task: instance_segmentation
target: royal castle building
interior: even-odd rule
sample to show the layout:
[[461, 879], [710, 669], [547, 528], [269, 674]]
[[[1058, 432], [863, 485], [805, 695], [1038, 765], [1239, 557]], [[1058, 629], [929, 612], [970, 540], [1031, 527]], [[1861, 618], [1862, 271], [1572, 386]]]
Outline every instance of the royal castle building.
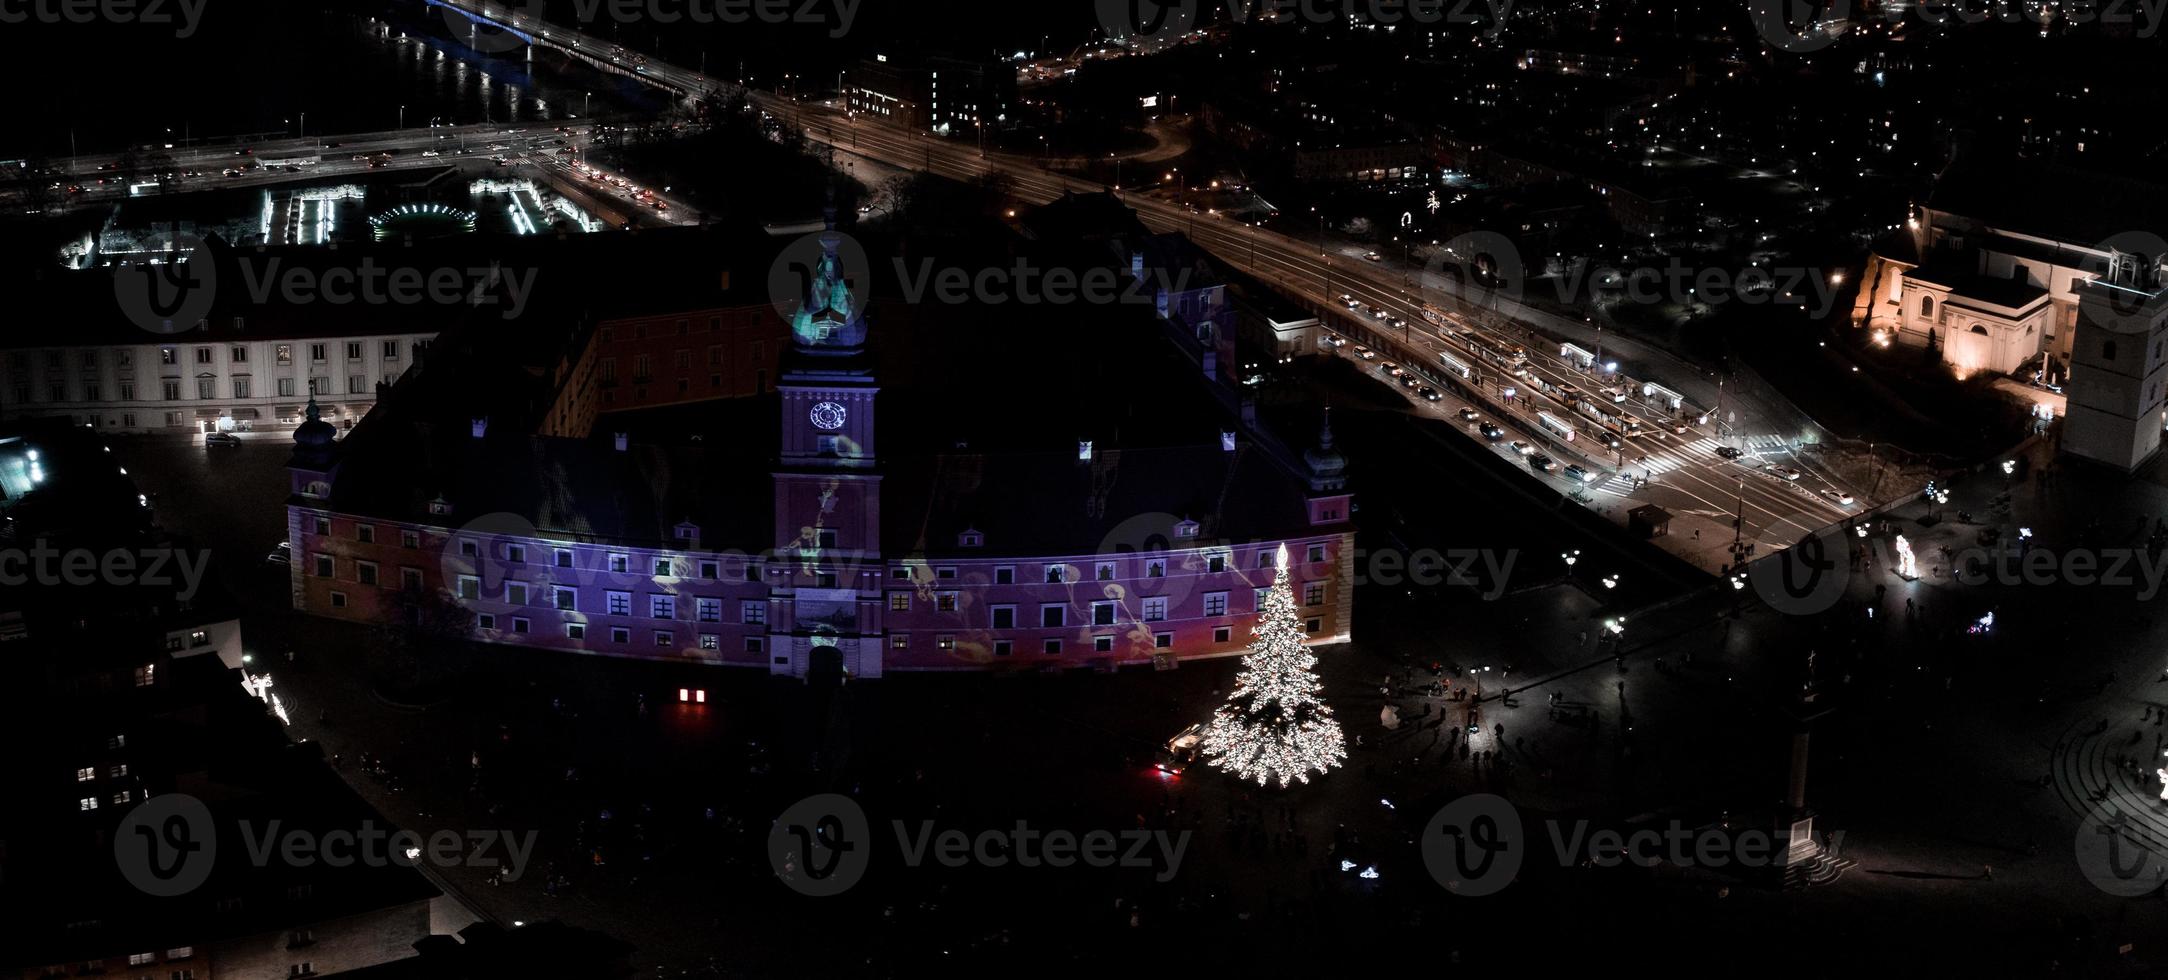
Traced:
[[[604, 655], [757, 667], [780, 675], [1155, 665], [1242, 652], [1282, 544], [1288, 548], [1300, 614], [1314, 643], [1345, 642], [1352, 628], [1352, 499], [1329, 428], [1308, 415], [1309, 450], [1290, 450], [1250, 411], [1234, 412], [1157, 320], [1149, 291], [1140, 305], [973, 309], [897, 301], [876, 269], [845, 268], [853, 251], [831, 220], [800, 289], [772, 303], [762, 274], [728, 274], [691, 304], [714, 315], [644, 320], [676, 324], [688, 351], [704, 348], [702, 332], [782, 316], [774, 382], [653, 408], [600, 405], [596, 349], [609, 318], [590, 318], [558, 331], [485, 320], [448, 331], [349, 434], [315, 421], [296, 430], [288, 511], [293, 607], [328, 618], [455, 630], [482, 642]], [[765, 255], [741, 264], [766, 272]]]

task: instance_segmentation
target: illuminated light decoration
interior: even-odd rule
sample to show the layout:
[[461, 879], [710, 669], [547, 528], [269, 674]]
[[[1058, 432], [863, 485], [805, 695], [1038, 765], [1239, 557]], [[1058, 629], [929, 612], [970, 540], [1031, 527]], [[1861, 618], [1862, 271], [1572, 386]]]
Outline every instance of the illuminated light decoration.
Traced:
[[1864, 525], [1859, 525], [1854, 528], [1857, 537], [1864, 539], [1869, 536], [1869, 528]]
[[1371, 865], [1364, 868], [1358, 875], [1359, 878], [1370, 880], [1378, 879], [1380, 875], [1375, 866]]
[[1994, 624], [1994, 613], [1990, 611], [1977, 619], [1975, 623], [1968, 627], [1968, 632], [1975, 634], [1985, 634], [1991, 632]]
[[816, 428], [829, 431], [841, 429], [847, 420], [847, 409], [842, 405], [832, 401], [821, 401], [812, 406], [809, 412], [809, 420]]
[[1357, 868], [1353, 862], [1342, 859], [1339, 866], [1342, 872], [1346, 872]]
[[470, 233], [475, 230], [476, 212], [455, 208], [434, 202], [405, 204], [368, 219], [378, 240], [384, 240], [399, 232], [402, 227], [438, 228], [440, 233], [463, 232]]
[[1918, 579], [1916, 558], [1910, 543], [1901, 533], [1895, 540], [1895, 547], [1898, 561], [1897, 572], [1901, 577], [1910, 580]]
[[1322, 774], [1346, 761], [1345, 739], [1340, 726], [1321, 697], [1322, 682], [1315, 671], [1316, 657], [1304, 643], [1302, 624], [1296, 615], [1285, 545], [1277, 553], [1275, 581], [1265, 598], [1234, 689], [1207, 727], [1199, 748], [1209, 763], [1264, 786], [1276, 782], [1282, 789], [1292, 782], [1308, 783], [1313, 774]]

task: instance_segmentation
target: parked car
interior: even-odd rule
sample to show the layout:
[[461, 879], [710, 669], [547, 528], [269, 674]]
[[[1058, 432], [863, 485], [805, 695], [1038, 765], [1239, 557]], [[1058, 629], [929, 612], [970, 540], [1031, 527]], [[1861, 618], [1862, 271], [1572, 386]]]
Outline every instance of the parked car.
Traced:
[[230, 433], [222, 432], [213, 432], [205, 435], [204, 442], [207, 447], [238, 447], [241, 443], [238, 437]]
[[1556, 468], [1556, 464], [1553, 459], [1542, 453], [1533, 453], [1528, 456], [1528, 462], [1531, 468], [1539, 471], [1548, 472]]
[[1200, 723], [1190, 725], [1165, 743], [1159, 750], [1155, 762], [1155, 767], [1161, 771], [1173, 775], [1180, 775], [1195, 758], [1201, 746], [1204, 726]]

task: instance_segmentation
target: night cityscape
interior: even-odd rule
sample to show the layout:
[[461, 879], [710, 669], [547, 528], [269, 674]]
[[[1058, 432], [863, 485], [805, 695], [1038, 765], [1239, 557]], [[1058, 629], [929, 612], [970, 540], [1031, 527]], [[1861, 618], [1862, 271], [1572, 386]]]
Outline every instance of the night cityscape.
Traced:
[[0, 0], [9, 106], [0, 153], [0, 690], [10, 738], [0, 766], [0, 977], [134, 980], [1293, 975], [1524, 970], [1679, 975], [2168, 977], [2168, 143], [2149, 119], [2168, 98], [2162, 3], [1719, 0], [1050, 0]]

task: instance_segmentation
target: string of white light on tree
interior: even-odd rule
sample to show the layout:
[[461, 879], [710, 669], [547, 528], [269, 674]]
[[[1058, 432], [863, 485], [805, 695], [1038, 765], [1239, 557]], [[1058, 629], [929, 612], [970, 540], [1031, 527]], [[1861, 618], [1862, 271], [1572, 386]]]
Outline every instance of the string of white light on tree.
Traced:
[[1227, 703], [1220, 707], [1202, 737], [1201, 752], [1209, 763], [1259, 784], [1303, 782], [1346, 761], [1344, 734], [1321, 697], [1322, 682], [1315, 672], [1316, 657], [1305, 644], [1290, 584], [1287, 552], [1284, 544], [1279, 550], [1274, 584], [1265, 597], [1249, 648]]

